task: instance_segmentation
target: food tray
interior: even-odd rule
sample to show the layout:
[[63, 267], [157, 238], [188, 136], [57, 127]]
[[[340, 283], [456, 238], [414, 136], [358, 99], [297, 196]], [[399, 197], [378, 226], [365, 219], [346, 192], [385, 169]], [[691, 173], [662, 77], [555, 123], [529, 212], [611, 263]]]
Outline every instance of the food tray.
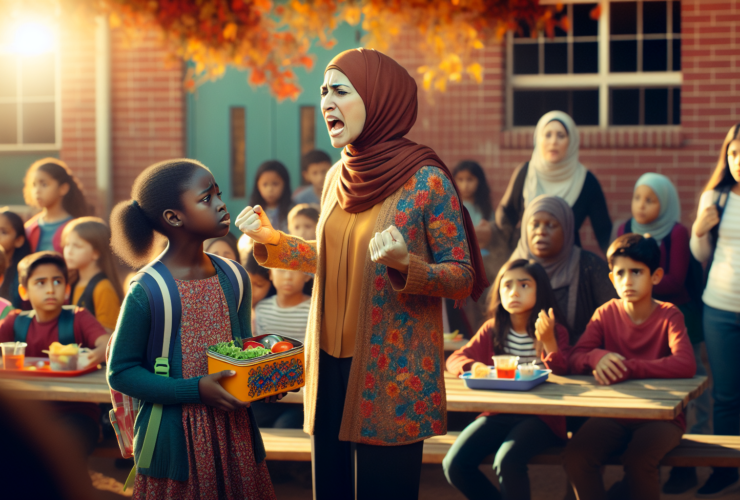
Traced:
[[[4, 370], [0, 361], [0, 377], [22, 376], [23, 377], [58, 377], [63, 378], [76, 377], [94, 372], [100, 368], [100, 365], [92, 365], [82, 370], [66, 371], [53, 371], [50, 367], [48, 358], [40, 357], [26, 357], [24, 363], [24, 370]], [[37, 366], [38, 363], [43, 363], [42, 367]]]
[[[536, 369], [534, 375], [530, 377], [522, 378], [517, 370], [516, 379], [480, 378], [472, 378], [472, 372], [465, 372], [459, 376], [464, 382], [467, 388], [477, 390], [499, 390], [522, 391], [527, 391], [543, 383], [547, 380], [551, 370]], [[494, 374], [496, 370], [492, 368]]]
[[[304, 347], [303, 343], [286, 336], [279, 335], [285, 340], [293, 344], [293, 348], [285, 352], [269, 354], [261, 357], [247, 360], [238, 360], [207, 350], [208, 362], [208, 374], [216, 373], [225, 370], [232, 370], [236, 372], [235, 376], [223, 378], [219, 381], [225, 390], [241, 401], [250, 402], [297, 389], [305, 385], [305, 370]], [[245, 340], [258, 342], [270, 333]]]

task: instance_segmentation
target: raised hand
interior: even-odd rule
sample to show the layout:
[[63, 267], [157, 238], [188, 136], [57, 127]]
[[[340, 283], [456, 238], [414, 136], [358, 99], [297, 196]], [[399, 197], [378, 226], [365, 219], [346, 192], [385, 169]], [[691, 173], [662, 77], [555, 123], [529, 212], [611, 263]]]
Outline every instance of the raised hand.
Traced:
[[370, 240], [369, 249], [372, 261], [397, 270], [408, 275], [409, 259], [408, 248], [402, 235], [398, 229], [392, 225], [381, 233], [376, 233], [374, 237]]
[[704, 209], [698, 216], [695, 226], [694, 231], [697, 237], [701, 237], [708, 233], [714, 226], [718, 224], [720, 220], [718, 211], [716, 205], [712, 204]]
[[551, 307], [548, 312], [541, 310], [535, 323], [535, 335], [538, 341], [540, 341], [544, 347], [547, 353], [553, 353], [558, 351], [557, 340], [555, 336], [555, 327], [556, 323], [553, 309]]
[[236, 226], [245, 234], [258, 243], [267, 244], [277, 244], [280, 238], [279, 232], [275, 230], [261, 206], [257, 205], [253, 207], [245, 207], [236, 219]]
[[240, 408], [249, 407], [250, 403], [241, 401], [226, 391], [219, 382], [222, 378], [234, 376], [236, 372], [232, 370], [225, 370], [202, 377], [199, 381], [199, 391], [202, 403], [226, 411], [234, 411]]

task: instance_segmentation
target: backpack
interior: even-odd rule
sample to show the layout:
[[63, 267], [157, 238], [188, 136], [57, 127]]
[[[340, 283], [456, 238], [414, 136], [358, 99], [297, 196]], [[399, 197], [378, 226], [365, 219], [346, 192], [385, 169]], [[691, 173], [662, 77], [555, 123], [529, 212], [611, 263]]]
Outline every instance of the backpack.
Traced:
[[[93, 295], [95, 288], [99, 282], [108, 278], [104, 273], [101, 272], [97, 274], [89, 281], [80, 297], [75, 305], [79, 307], [87, 309], [93, 316], [96, 316]], [[70, 296], [74, 298], [76, 283], [72, 290]]]
[[709, 232], [710, 239], [712, 247], [712, 251], [705, 270], [705, 284], [708, 280], [708, 277], [711, 266], [712, 266], [714, 254], [719, 236], [718, 232], [721, 222], [724, 210], [731, 190], [733, 186], [731, 185], [726, 185], [714, 190], [716, 194], [715, 203], [718, 213], [719, 221]]
[[[74, 322], [76, 306], [67, 305], [62, 307], [62, 310], [58, 318], [58, 331], [59, 343], [63, 345], [67, 345], [76, 343], [74, 332]], [[27, 336], [31, 323], [35, 316], [35, 310], [22, 311], [16, 318], [13, 326], [14, 332], [14, 338], [16, 342], [26, 342]]]
[[[147, 294], [152, 318], [147, 351], [147, 368], [157, 375], [169, 377], [169, 361], [175, 344], [174, 340], [179, 333], [181, 313], [181, 302], [174, 279], [165, 265], [158, 259], [143, 268], [132, 278], [131, 283], [139, 283]], [[109, 411], [110, 422], [114, 429], [121, 453], [124, 459], [134, 457], [134, 425], [139, 411], [142, 405], [142, 401], [109, 388], [113, 409]], [[124, 485], [124, 489], [133, 484], [137, 468], [150, 468], [162, 415], [163, 404], [153, 404], [138, 463], [135, 464]], [[240, 308], [245, 292], [244, 287], [248, 280], [246, 272], [241, 266], [233, 261], [207, 253], [215, 267], [224, 273], [230, 282], [237, 308]], [[116, 330], [109, 341], [105, 359], [108, 359], [113, 339], [118, 334]]]

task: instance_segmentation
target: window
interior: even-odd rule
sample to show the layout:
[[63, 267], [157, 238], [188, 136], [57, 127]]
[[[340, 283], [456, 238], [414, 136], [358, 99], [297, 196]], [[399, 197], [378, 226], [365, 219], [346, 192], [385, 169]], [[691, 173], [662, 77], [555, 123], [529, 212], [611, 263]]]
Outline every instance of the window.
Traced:
[[[527, 26], [521, 26], [517, 32], [508, 34], [507, 59], [506, 127], [534, 126], [544, 113], [556, 109], [568, 112], [579, 125], [603, 127], [630, 125], [680, 125], [681, 47], [681, 1], [613, 1], [589, 2], [574, 0], [556, 15], [569, 17], [568, 32], [556, 27], [553, 39], [540, 32], [533, 38]], [[541, 3], [555, 3], [555, 0], [542, 0]]]
[[49, 52], [31, 55], [25, 54], [21, 55], [8, 52], [0, 52], [0, 123], [0, 150], [25, 150], [56, 149], [60, 147], [60, 113], [57, 52]]
[[230, 172], [231, 196], [234, 198], [244, 198], [246, 195], [246, 109], [243, 107], [230, 107]]
[[315, 149], [315, 106], [300, 106], [300, 153], [302, 158], [307, 153]]

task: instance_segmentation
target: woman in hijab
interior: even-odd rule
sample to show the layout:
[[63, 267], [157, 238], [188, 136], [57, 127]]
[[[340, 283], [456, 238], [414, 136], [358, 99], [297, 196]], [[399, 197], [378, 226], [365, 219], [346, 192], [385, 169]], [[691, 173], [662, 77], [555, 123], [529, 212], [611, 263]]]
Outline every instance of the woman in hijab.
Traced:
[[548, 195], [541, 195], [531, 200], [523, 215], [520, 238], [512, 259], [533, 259], [542, 265], [550, 278], [555, 297], [561, 310], [565, 313], [570, 336], [570, 344], [574, 345], [582, 334], [596, 309], [613, 298], [617, 298], [617, 294], [609, 279], [609, 270], [606, 262], [594, 254], [576, 246], [574, 242], [574, 215], [567, 202], [559, 197]]
[[[687, 228], [679, 222], [681, 217], [680, 202], [676, 188], [666, 176], [655, 173], [646, 173], [639, 178], [635, 185], [631, 207], [632, 217], [618, 228], [617, 235], [633, 232], [640, 234], [649, 233], [660, 245], [661, 254], [660, 267], [666, 272], [660, 283], [653, 288], [653, 296], [658, 300], [670, 302], [677, 306], [684, 315], [687, 331], [693, 346], [698, 376], [707, 374], [701, 358], [701, 345], [704, 339], [703, 322], [703, 303], [701, 297], [703, 290], [703, 271], [701, 265], [692, 255], [690, 249], [690, 234]], [[697, 485], [696, 468], [676, 467], [671, 470], [669, 480], [662, 486], [665, 494], [681, 494]], [[695, 409], [696, 421], [690, 430], [691, 434], [710, 434], [709, 416], [711, 404], [710, 391], [705, 391], [700, 397], [689, 402]]]
[[560, 111], [551, 111], [542, 116], [536, 127], [534, 137], [534, 148], [531, 159], [518, 167], [513, 173], [506, 191], [496, 211], [496, 224], [512, 250], [516, 247], [523, 212], [536, 197], [545, 194], [563, 198], [572, 209], [574, 216], [574, 244], [581, 247], [579, 231], [585, 219], [589, 218], [600, 248], [605, 253], [608, 247], [612, 229], [612, 224], [602, 189], [596, 177], [579, 162], [579, 135], [575, 123], [569, 115]]
[[312, 435], [314, 499], [417, 499], [424, 438], [446, 433], [446, 405], [443, 374], [442, 297], [460, 301], [471, 295], [476, 301], [487, 284], [472, 222], [462, 204], [448, 168], [431, 149], [405, 139], [417, 116], [416, 81], [394, 60], [374, 50], [357, 49], [341, 53], [328, 64], [322, 88], [322, 110], [333, 146], [342, 149], [342, 158], [327, 174], [316, 241], [308, 241], [273, 230], [260, 207], [246, 207], [235, 223], [255, 241], [254, 256], [265, 267], [294, 269], [316, 274], [306, 341], [305, 431]]

